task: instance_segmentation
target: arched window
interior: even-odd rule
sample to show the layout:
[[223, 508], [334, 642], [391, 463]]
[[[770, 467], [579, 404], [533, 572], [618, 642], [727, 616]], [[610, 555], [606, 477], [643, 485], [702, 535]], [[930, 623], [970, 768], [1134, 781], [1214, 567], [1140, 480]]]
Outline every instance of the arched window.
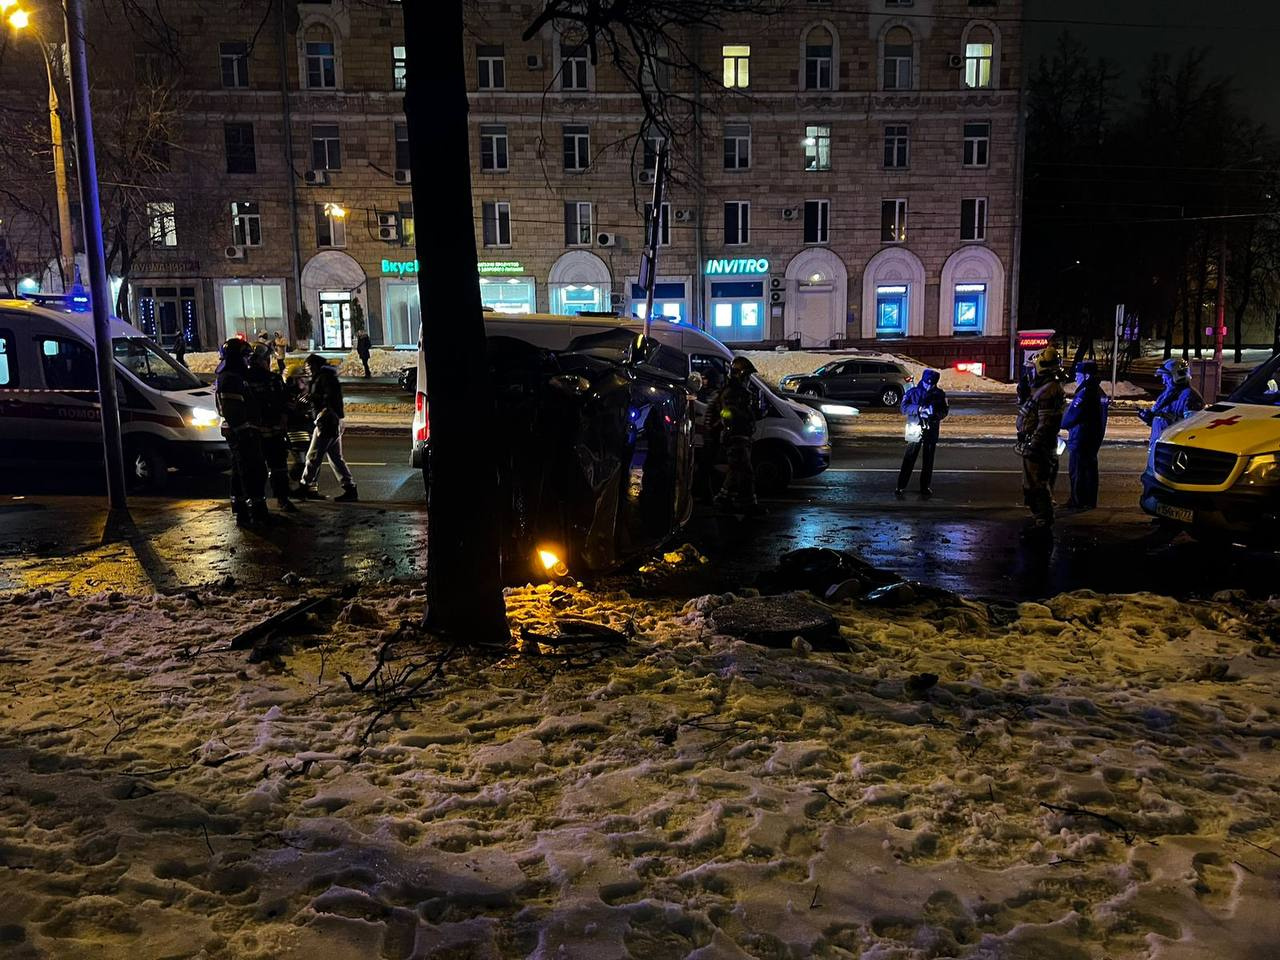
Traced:
[[804, 50], [804, 77], [803, 90], [820, 91], [833, 90], [835, 86], [835, 39], [831, 30], [824, 26], [819, 25], [811, 28], [805, 35]]
[[971, 89], [983, 89], [992, 87], [995, 49], [995, 40], [990, 28], [982, 25], [974, 25], [967, 31], [964, 47], [964, 87]]
[[894, 26], [883, 37], [883, 90], [909, 90], [914, 88], [914, 39], [911, 33], [906, 27]]
[[307, 89], [336, 89], [338, 85], [337, 48], [333, 32], [324, 24], [312, 24], [304, 31], [304, 81]]

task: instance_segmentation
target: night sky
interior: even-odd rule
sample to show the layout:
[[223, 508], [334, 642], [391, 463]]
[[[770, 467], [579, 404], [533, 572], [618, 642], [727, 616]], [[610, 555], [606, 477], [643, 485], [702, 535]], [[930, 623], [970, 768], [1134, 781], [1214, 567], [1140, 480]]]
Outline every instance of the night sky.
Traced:
[[1041, 53], [1049, 51], [1058, 35], [1066, 28], [1081, 38], [1093, 52], [1114, 62], [1123, 71], [1121, 90], [1131, 96], [1151, 54], [1165, 51], [1175, 56], [1192, 47], [1210, 47], [1209, 70], [1213, 75], [1233, 75], [1239, 93], [1238, 102], [1249, 109], [1257, 121], [1267, 122], [1274, 134], [1280, 134], [1280, 0], [1219, 0], [1215, 3], [1192, 0], [1025, 0], [1029, 71]]

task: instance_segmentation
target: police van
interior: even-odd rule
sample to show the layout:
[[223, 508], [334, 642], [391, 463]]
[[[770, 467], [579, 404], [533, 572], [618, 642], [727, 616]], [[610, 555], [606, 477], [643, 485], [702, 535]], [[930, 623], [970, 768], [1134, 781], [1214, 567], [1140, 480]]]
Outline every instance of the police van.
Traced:
[[[101, 461], [103, 451], [93, 324], [85, 296], [10, 300], [0, 299], [0, 458], [25, 461]], [[226, 468], [229, 458], [212, 390], [137, 328], [112, 317], [111, 329], [126, 475], [134, 489], [158, 490], [164, 485], [170, 468], [194, 470]]]
[[[754, 373], [751, 378], [764, 412], [757, 424], [752, 454], [758, 487], [765, 494], [784, 491], [792, 480], [817, 476], [829, 467], [831, 451], [826, 420], [821, 412], [779, 395]], [[663, 320], [652, 323], [650, 335], [662, 345], [650, 362], [669, 375], [690, 382], [691, 388], [703, 401], [727, 376], [733, 353], [714, 337], [692, 327]], [[486, 336], [512, 337], [549, 350], [563, 350], [580, 340], [613, 331], [633, 335], [643, 330], [643, 322], [609, 315], [485, 314]], [[429, 417], [427, 407], [425, 354], [419, 345], [415, 411], [412, 432], [411, 466], [421, 468], [429, 443]]]
[[1264, 542], [1272, 545], [1280, 524], [1280, 353], [1256, 369], [1229, 397], [1168, 428], [1152, 446], [1143, 479], [1142, 508], [1158, 519], [1180, 526], [1194, 535], [1249, 543]]

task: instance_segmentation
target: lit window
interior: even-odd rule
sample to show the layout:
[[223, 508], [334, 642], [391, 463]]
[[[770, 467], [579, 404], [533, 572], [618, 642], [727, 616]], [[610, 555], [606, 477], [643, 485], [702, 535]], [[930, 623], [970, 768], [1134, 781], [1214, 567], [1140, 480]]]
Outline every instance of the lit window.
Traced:
[[891, 199], [882, 201], [882, 225], [881, 229], [882, 237], [882, 242], [899, 243], [906, 241], [906, 225], [907, 203], [906, 199]]
[[318, 247], [346, 247], [345, 224], [345, 216], [339, 215], [333, 203], [322, 204], [318, 203], [314, 205], [316, 229], [316, 243]]
[[965, 73], [964, 80], [966, 88], [988, 88], [992, 86], [992, 73], [994, 45], [988, 29], [980, 27], [972, 30], [965, 46]]
[[826, 171], [831, 169], [831, 127], [827, 125], [810, 125], [805, 127], [805, 136], [803, 142], [805, 153], [805, 171]]
[[393, 64], [392, 77], [394, 90], [405, 90], [407, 83], [406, 47], [402, 45], [394, 45], [393, 50]]
[[146, 206], [149, 228], [149, 236], [150, 244], [155, 247], [177, 247], [177, 242], [175, 204], [171, 202], [149, 202]]
[[751, 49], [749, 45], [726, 45], [722, 47], [723, 67], [723, 83], [726, 88], [745, 88], [749, 86], [750, 79], [749, 70], [750, 53]]

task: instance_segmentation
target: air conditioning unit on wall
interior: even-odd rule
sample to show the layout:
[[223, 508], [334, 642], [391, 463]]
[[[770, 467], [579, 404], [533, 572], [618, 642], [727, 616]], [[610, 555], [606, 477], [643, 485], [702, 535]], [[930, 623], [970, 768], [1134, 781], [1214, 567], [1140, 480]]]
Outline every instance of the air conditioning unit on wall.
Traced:
[[655, 176], [654, 170], [644, 169], [639, 172], [637, 176], [638, 182], [644, 184], [650, 184], [654, 182]]
[[328, 172], [325, 170], [309, 170], [304, 173], [304, 180], [308, 185], [319, 186], [328, 184]]
[[783, 220], [788, 221], [793, 221], [799, 218], [799, 209], [794, 207], [783, 208], [782, 215]]
[[411, 171], [407, 169], [396, 169], [394, 172], [394, 180], [399, 185], [407, 185], [411, 184]]
[[694, 221], [694, 211], [691, 209], [678, 209], [674, 211], [674, 219], [678, 222], [686, 223]]
[[379, 213], [377, 233], [379, 241], [394, 241], [400, 238], [398, 213]]
[[952, 69], [959, 69], [963, 67], [964, 63], [964, 57], [958, 54], [949, 54], [947, 61], [948, 67]]
[[224, 256], [229, 260], [241, 260], [245, 259], [246, 253], [244, 245], [227, 245], [224, 250]]
[[599, 247], [613, 247], [618, 245], [618, 238], [615, 233], [602, 232], [597, 234], [596, 240]]
[[780, 277], [772, 277], [770, 280], [770, 290], [779, 291], [784, 289], [785, 283], [784, 279]]
[[528, 70], [540, 70], [543, 66], [543, 61], [541, 56], [536, 54], [531, 54], [526, 56], [526, 62]]
[[780, 290], [773, 290], [770, 294], [770, 302], [773, 304], [780, 304], [784, 302], [785, 296], [784, 292]]

